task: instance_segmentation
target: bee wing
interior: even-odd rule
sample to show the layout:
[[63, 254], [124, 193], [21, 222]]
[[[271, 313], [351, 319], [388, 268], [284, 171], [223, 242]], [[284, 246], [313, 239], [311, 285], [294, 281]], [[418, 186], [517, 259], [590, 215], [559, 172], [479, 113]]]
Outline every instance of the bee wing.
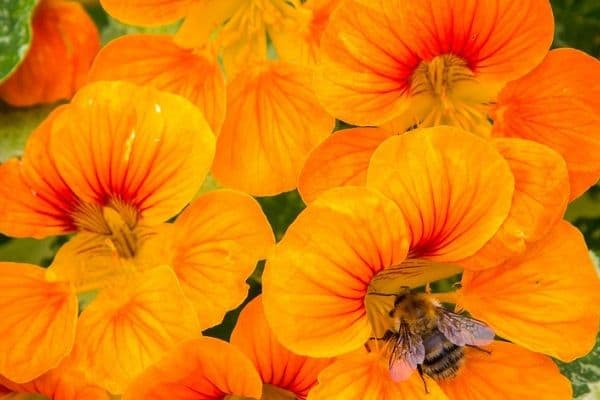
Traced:
[[421, 337], [417, 335], [412, 334], [407, 323], [401, 321], [398, 334], [391, 352], [389, 362], [389, 366], [391, 377], [395, 382], [406, 380], [412, 374], [419, 364], [423, 363], [425, 356], [425, 348]]
[[450, 342], [458, 346], [472, 345], [475, 346], [481, 346], [489, 344], [494, 338], [495, 334], [493, 330], [484, 323], [474, 319], [451, 312], [442, 308], [439, 308], [438, 329]]

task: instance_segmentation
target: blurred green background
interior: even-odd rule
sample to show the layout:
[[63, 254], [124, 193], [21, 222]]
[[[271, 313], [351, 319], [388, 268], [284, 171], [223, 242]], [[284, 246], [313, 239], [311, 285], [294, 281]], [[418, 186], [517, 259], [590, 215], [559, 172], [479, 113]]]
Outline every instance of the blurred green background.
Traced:
[[[556, 23], [554, 47], [573, 47], [583, 50], [596, 57], [600, 56], [600, 0], [552, 0]], [[0, 103], [0, 162], [21, 154], [28, 135], [54, 106], [46, 106], [15, 110]], [[600, 255], [600, 186], [597, 185], [569, 206], [566, 217], [584, 233], [592, 257]], [[27, 262], [45, 266], [49, 265], [56, 251], [67, 238], [50, 238], [42, 240], [24, 239], [11, 239], [0, 235], [0, 260], [5, 261]], [[597, 343], [596, 348], [590, 355], [571, 364], [558, 363], [560, 367], [573, 383], [576, 395], [583, 399], [600, 399], [600, 347]], [[296, 191], [272, 197], [258, 198], [279, 240], [296, 215], [305, 207]], [[97, 3], [92, 0], [84, 3], [97, 24], [102, 35], [103, 43], [123, 34], [149, 31], [121, 24], [108, 17]], [[204, 332], [209, 335], [227, 339], [243, 306], [226, 315], [223, 323]], [[248, 300], [260, 293], [263, 262], [260, 262], [254, 274], [247, 280], [250, 287]], [[203, 192], [215, 188], [215, 182], [209, 177], [203, 188]], [[169, 26], [152, 31], [173, 32], [175, 27]]]

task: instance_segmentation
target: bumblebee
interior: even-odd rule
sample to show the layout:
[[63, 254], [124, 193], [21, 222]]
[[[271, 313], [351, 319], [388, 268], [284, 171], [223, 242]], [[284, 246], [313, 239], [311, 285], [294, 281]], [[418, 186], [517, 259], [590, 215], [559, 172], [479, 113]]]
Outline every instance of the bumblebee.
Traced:
[[[492, 341], [495, 335], [492, 329], [482, 322], [447, 310], [430, 295], [426, 293], [416, 293], [407, 292], [395, 295], [394, 307], [388, 312], [394, 324], [393, 328], [387, 331], [383, 337], [378, 339], [386, 341], [390, 348], [389, 363], [389, 369], [393, 380], [398, 381], [407, 379], [417, 369], [427, 389], [423, 374], [437, 380], [442, 380], [455, 377], [463, 362], [464, 356], [464, 346], [470, 346], [479, 348], [488, 344]], [[391, 294], [371, 293], [378, 295], [389, 295]]]

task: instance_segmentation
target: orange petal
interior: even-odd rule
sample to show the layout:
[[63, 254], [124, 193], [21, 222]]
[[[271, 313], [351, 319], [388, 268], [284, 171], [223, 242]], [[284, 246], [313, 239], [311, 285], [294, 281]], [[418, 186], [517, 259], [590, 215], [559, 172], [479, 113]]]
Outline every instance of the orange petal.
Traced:
[[510, 259], [499, 267], [478, 272], [464, 272], [459, 300], [460, 306], [465, 308], [474, 316], [486, 322], [495, 329], [496, 334], [533, 351], [545, 353], [565, 361], [570, 361], [589, 352], [594, 345], [600, 318], [598, 307], [600, 300], [600, 281], [588, 253], [581, 233], [565, 221], [558, 223], [546, 237], [531, 246], [527, 251], [517, 258]]
[[275, 47], [278, 56], [283, 60], [288, 62], [306, 65], [313, 65], [317, 62], [322, 35], [329, 21], [330, 16], [333, 11], [339, 4], [342, 0], [310, 0], [301, 4], [298, 8], [298, 20], [296, 24], [283, 24], [276, 26], [269, 30], [269, 35]]
[[45, 269], [33, 265], [2, 262], [0, 266], [0, 331], [0, 374], [14, 382], [21, 383], [32, 380], [47, 371], [55, 367], [70, 353], [75, 336], [75, 326], [77, 319], [77, 297], [68, 283], [47, 281]]
[[99, 35], [94, 23], [80, 4], [73, 1], [43, 0], [37, 8], [32, 21], [33, 37], [29, 50], [24, 60], [10, 77], [0, 85], [0, 99], [14, 106], [27, 106], [43, 103], [48, 103], [71, 98], [77, 89], [85, 82], [89, 68], [100, 47]]
[[464, 61], [478, 82], [497, 91], [502, 84], [525, 74], [540, 62], [550, 46], [553, 36], [553, 18], [550, 4], [544, 0], [529, 0], [517, 3], [509, 0], [494, 0], [485, 3], [466, 0], [459, 0], [449, 3], [443, 0], [429, 0], [416, 2], [400, 2], [396, 0], [378, 0], [367, 2], [360, 0], [351, 0], [342, 3], [333, 14], [321, 40], [321, 56], [318, 73], [317, 93], [327, 110], [337, 117], [357, 125], [380, 125], [391, 120], [413, 106], [410, 99], [419, 93], [411, 88], [411, 77], [422, 61], [428, 62], [437, 56], [452, 54]]
[[426, 377], [428, 393], [426, 393], [424, 385], [418, 374], [414, 374], [406, 381], [396, 382], [391, 379], [390, 372], [388, 368], [388, 360], [377, 353], [356, 352], [355, 354], [339, 358], [331, 365], [323, 370], [319, 377], [319, 382], [309, 394], [308, 400], [345, 399], [378, 400], [410, 399], [419, 400], [443, 400], [448, 399], [434, 380]]
[[393, 133], [377, 128], [354, 128], [339, 131], [331, 135], [315, 148], [310, 154], [304, 165], [299, 178], [298, 189], [303, 199], [307, 203], [311, 202], [321, 193], [330, 188], [349, 185], [363, 186], [366, 184], [367, 170], [371, 156], [379, 144], [380, 144]]
[[468, 269], [481, 269], [490, 268], [499, 264], [509, 258], [524, 251], [528, 243], [532, 243], [543, 238], [562, 217], [567, 205], [569, 193], [569, 186], [568, 175], [565, 163], [561, 156], [550, 148], [528, 140], [512, 139], [496, 139], [494, 142], [498, 150], [508, 162], [515, 179], [515, 190], [511, 209], [508, 216], [495, 236], [480, 250], [473, 256], [458, 263]]
[[296, 355], [280, 344], [275, 337], [273, 332], [267, 323], [263, 310], [262, 297], [257, 297], [244, 307], [240, 315], [231, 337], [231, 343], [240, 349], [250, 359], [257, 369], [262, 379], [262, 382], [290, 392], [300, 399], [305, 399], [312, 387], [316, 384], [318, 375], [323, 368], [330, 364], [331, 359], [317, 359]]
[[86, 379], [85, 374], [81, 371], [67, 367], [68, 362], [63, 362], [60, 366], [29, 382], [19, 384], [9, 381], [0, 375], [0, 399], [2, 399], [2, 385], [5, 385], [12, 392], [21, 394], [22, 397], [10, 397], [5, 400], [32, 399], [39, 399], [41, 394], [44, 399], [63, 400], [109, 400], [109, 396], [107, 392], [99, 387], [91, 383]]
[[269, 224], [258, 203], [251, 197], [245, 194], [229, 190], [217, 190], [205, 194], [199, 197], [185, 210], [171, 227], [167, 226], [162, 233], [147, 241], [140, 252], [145, 259], [162, 259], [173, 267], [186, 296], [195, 305], [202, 329], [216, 325], [222, 320], [225, 313], [241, 304], [247, 295], [248, 287], [245, 281], [255, 268], [257, 261], [266, 258], [267, 253], [274, 244], [274, 236]]
[[178, 94], [188, 99], [201, 110], [215, 134], [219, 132], [225, 115], [225, 82], [215, 55], [210, 51], [195, 50], [182, 48], [173, 43], [171, 36], [163, 35], [129, 35], [115, 39], [105, 46], [98, 54], [90, 71], [90, 80], [125, 80], [141, 85], [151, 85], [159, 89]]
[[[122, 22], [133, 25], [148, 26], [159, 26], [174, 22], [186, 15], [189, 6], [193, 4], [196, 0], [99, 0], [105, 11], [113, 17]], [[211, 0], [199, 0], [204, 2], [208, 2]]]
[[160, 223], [177, 213], [190, 201], [200, 186], [210, 166], [214, 145], [214, 136], [198, 109], [181, 97], [148, 87], [140, 87], [124, 82], [95, 82], [80, 90], [73, 100], [55, 120], [49, 146], [61, 174], [67, 184], [83, 201], [103, 205], [115, 199], [134, 208], [148, 224]]
[[194, 1], [188, 8], [185, 19], [175, 34], [174, 40], [178, 45], [189, 48], [199, 48], [208, 43], [210, 36], [222, 23], [231, 18], [234, 13], [238, 10], [244, 2], [244, 0], [202, 0], [200, 1]]
[[30, 136], [27, 142], [22, 160], [11, 159], [0, 166], [0, 196], [3, 200], [0, 204], [0, 231], [7, 235], [15, 237], [32, 237], [39, 238], [66, 233], [74, 230], [75, 226], [71, 214], [77, 206], [78, 200], [59, 174], [53, 158], [48, 151], [48, 145], [51, 131], [55, 119], [65, 107], [59, 107], [50, 114]]
[[223, 184], [256, 195], [272, 195], [295, 188], [301, 168], [310, 151], [319, 143], [328, 136], [333, 127], [334, 120], [322, 110], [311, 90], [311, 73], [307, 68], [281, 62], [266, 62], [239, 73], [229, 85], [227, 96], [228, 101], [226, 118], [217, 143], [217, 150], [213, 167], [214, 176]]
[[120, 394], [134, 378], [181, 342], [200, 335], [200, 327], [193, 307], [185, 297], [172, 270], [165, 266], [139, 273], [130, 275], [124, 278], [122, 282], [102, 290], [96, 299], [81, 314], [78, 325], [74, 351], [75, 363], [88, 374], [91, 380], [115, 394]]
[[474, 254], [494, 235], [509, 213], [514, 187], [514, 179], [508, 164], [492, 144], [458, 128], [440, 127], [418, 129], [401, 136], [397, 136], [387, 139], [373, 154], [368, 172], [367, 185], [377, 189], [397, 203], [407, 220], [412, 239], [410, 252], [412, 257], [429, 259], [438, 262], [452, 263]]
[[364, 300], [370, 280], [380, 271], [386, 267], [400, 264], [405, 258], [408, 244], [402, 214], [395, 204], [375, 191], [360, 187], [343, 187], [329, 190], [308, 206], [288, 229], [283, 239], [268, 259], [263, 276], [265, 313], [280, 343], [297, 353], [318, 357], [329, 357], [349, 352], [362, 346], [371, 334], [371, 329], [366, 313]]
[[494, 120], [493, 133], [499, 136], [519, 137], [539, 142], [553, 148], [561, 154], [567, 163], [571, 185], [571, 199], [576, 198], [600, 179], [600, 137], [593, 133], [600, 131], [600, 85], [597, 78], [600, 74], [600, 62], [593, 57], [574, 49], [558, 49], [551, 51], [540, 65], [526, 76], [507, 85], [500, 94], [492, 115]]
[[145, 400], [150, 398], [156, 400], [189, 399], [221, 400], [228, 395], [233, 394], [241, 397], [245, 396], [260, 400], [262, 391], [262, 383], [259, 376], [251, 362], [235, 347], [225, 342], [210, 337], [202, 337], [182, 344], [160, 361], [149, 368], [137, 378], [124, 395], [122, 400]]
[[442, 389], [451, 400], [482, 400], [493, 399], [516, 400], [567, 400], [572, 399], [571, 382], [561, 374], [558, 368], [550, 358], [521, 348], [510, 343], [496, 341], [485, 347], [491, 354], [475, 349], [465, 348], [466, 355], [464, 364], [455, 378], [438, 382]]

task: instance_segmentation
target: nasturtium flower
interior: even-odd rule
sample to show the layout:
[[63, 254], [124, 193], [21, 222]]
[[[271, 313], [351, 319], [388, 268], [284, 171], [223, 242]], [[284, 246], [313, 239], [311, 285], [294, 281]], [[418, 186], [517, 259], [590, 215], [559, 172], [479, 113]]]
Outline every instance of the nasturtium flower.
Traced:
[[183, 98], [147, 87], [140, 87], [124, 82], [100, 82], [88, 85], [79, 91], [70, 103], [55, 110], [29, 138], [22, 159], [12, 159], [0, 166], [0, 177], [2, 181], [0, 208], [0, 231], [8, 236], [38, 238], [77, 231], [94, 233], [112, 240], [120, 255], [130, 255], [133, 250], [125, 241], [131, 238], [140, 221], [150, 224], [161, 223], [178, 213], [194, 196], [209, 168], [214, 152], [214, 137], [198, 109]]
[[[386, 140], [372, 155], [366, 177], [366, 187], [349, 186], [331, 189], [321, 194], [299, 215], [269, 258], [263, 276], [265, 314], [278, 339], [292, 351], [315, 357], [341, 356], [369, 345], [374, 351], [350, 359], [350, 369], [342, 357], [323, 372], [315, 392], [328, 393], [326, 380], [334, 380], [341, 370], [348, 370], [344, 383], [338, 382], [338, 389], [349, 385], [355, 376], [369, 372], [370, 394], [347, 398], [392, 398], [408, 388], [391, 389], [392, 376], [381, 372], [388, 362], [387, 352], [377, 348], [370, 338], [380, 338], [393, 327], [387, 313], [393, 308], [393, 296], [369, 296], [370, 292], [396, 294], [404, 287], [417, 287], [464, 271], [462, 287], [458, 292], [429, 294], [441, 302], [457, 305], [488, 324], [500, 336], [515, 343], [506, 348], [504, 344], [492, 344], [487, 369], [492, 372], [501, 367], [502, 375], [516, 379], [523, 364], [540, 366], [535, 375], [558, 384], [557, 398], [569, 398], [571, 388], [549, 359], [529, 353], [540, 352], [568, 361], [585, 354], [593, 347], [600, 317], [597, 307], [600, 284], [581, 235], [565, 222], [556, 222], [538, 243], [528, 246], [520, 256], [506, 259], [502, 251], [491, 251], [487, 256], [497, 255], [486, 266], [472, 263], [482, 248], [497, 236], [513, 209], [519, 184], [510, 162], [492, 142], [454, 128], [438, 127], [409, 133]], [[521, 386], [519, 394], [488, 374], [484, 379], [469, 359], [482, 357], [476, 350], [467, 352], [466, 365], [473, 365], [473, 374], [469, 375], [467, 366], [456, 378], [440, 385], [447, 396], [452, 390], [445, 385], [460, 384], [495, 388], [507, 398], [532, 398], [539, 395], [539, 385]], [[356, 384], [353, 390], [364, 390], [364, 385]], [[418, 376], [408, 384], [416, 388]], [[518, 360], [521, 353], [530, 361]], [[427, 382], [431, 391], [435, 384]]]
[[322, 38], [320, 60], [314, 89], [325, 108], [338, 118], [356, 125], [383, 126], [395, 133], [401, 133], [415, 126], [456, 125], [483, 136], [506, 136], [530, 139], [545, 144], [559, 152], [567, 161], [572, 189], [570, 198], [575, 198], [597, 181], [600, 175], [597, 151], [587, 151], [599, 143], [593, 132], [600, 130], [597, 77], [600, 70], [600, 61], [573, 49], [548, 50], [553, 38], [553, 15], [548, 0], [529, 0], [517, 3], [505, 0], [495, 0], [486, 4], [472, 0], [462, 0], [448, 4], [435, 0], [428, 0], [415, 3], [395, 0], [378, 0], [371, 2], [349, 0], [340, 5], [333, 14]]
[[0, 376], [0, 400], [19, 400], [36, 399], [59, 400], [109, 400], [110, 398], [106, 391], [88, 380], [83, 372], [74, 368], [67, 363], [63, 363], [58, 367], [53, 369], [33, 380], [25, 383], [18, 384]]
[[[247, 292], [246, 278], [274, 242], [273, 234], [257, 202], [246, 194], [225, 190], [199, 196], [172, 225], [163, 223], [180, 211], [194, 196], [208, 170], [214, 150], [214, 137], [199, 111], [182, 97], [122, 82], [97, 82], [82, 89], [70, 104], [59, 108], [32, 134], [22, 160], [14, 159], [0, 167], [0, 174], [7, 184], [3, 187], [2, 230], [10, 235], [39, 237], [76, 231], [76, 235], [60, 248], [51, 266], [46, 270], [37, 267], [17, 265], [2, 271], [2, 311], [11, 333], [0, 341], [0, 346], [8, 350], [0, 360], [0, 374], [19, 383], [36, 377], [55, 366], [67, 355], [95, 382], [115, 394], [120, 394], [133, 378], [178, 343], [196, 337], [200, 331], [220, 322], [225, 312], [242, 302]], [[77, 296], [97, 295], [77, 318]], [[35, 357], [30, 356], [29, 348], [36, 349]]]
[[552, 41], [554, 24], [551, 7], [547, 0], [532, 0], [516, 3], [505, 0], [495, 0], [486, 4], [472, 0], [462, 0], [448, 4], [438, 0], [411, 2], [399, 0], [378, 0], [371, 2], [349, 0], [341, 4], [333, 14], [323, 36], [319, 80], [316, 89], [325, 106], [337, 117], [357, 125], [382, 125], [398, 118], [409, 127], [414, 124], [434, 125], [449, 123], [468, 128], [476, 128], [486, 121], [485, 109], [504, 84], [525, 74], [542, 61]]
[[36, 7], [32, 22], [32, 40], [25, 59], [12, 74], [0, 86], [0, 99], [14, 106], [28, 106], [44, 103], [50, 103], [71, 98], [79, 87], [85, 83], [90, 65], [100, 47], [99, 35], [95, 25], [84, 9], [82, 5], [75, 1], [53, 0], [42, 0]]
[[[561, 219], [568, 201], [568, 175], [565, 163], [559, 154], [550, 148], [536, 142], [514, 138], [491, 139], [489, 145], [494, 146], [506, 161], [512, 172], [514, 183], [512, 206], [499, 231], [476, 255], [462, 262], [478, 268], [491, 267], [512, 255], [522, 253], [527, 244], [541, 240], [557, 221]], [[322, 192], [332, 187], [352, 185], [366, 185], [367, 173], [371, 158], [381, 144], [380, 153], [409, 152], [402, 143], [417, 143], [419, 139], [405, 140], [382, 128], [353, 128], [339, 131], [330, 136], [312, 151], [300, 175], [298, 187], [305, 202], [311, 202]], [[421, 145], [429, 140], [447, 148], [449, 152], [477, 151], [464, 144], [474, 141], [468, 137], [469, 133], [456, 128], [446, 127], [414, 129], [410, 135], [425, 134]], [[394, 189], [385, 182], [406, 171], [397, 167], [393, 153], [385, 157], [378, 157], [377, 163], [382, 162], [372, 174], [373, 180], [379, 181], [384, 192]], [[417, 152], [410, 157], [421, 157], [426, 156]]]
[[317, 383], [318, 374], [333, 361], [327, 358], [317, 359], [295, 354], [280, 344], [268, 324], [264, 315], [262, 297], [257, 297], [244, 307], [239, 317], [231, 337], [231, 343], [238, 348], [250, 359], [257, 370], [263, 383], [263, 391], [262, 400], [304, 400], [313, 386]]
[[262, 383], [260, 377], [247, 357], [233, 345], [214, 338], [204, 337], [184, 342], [158, 362], [144, 371], [129, 387], [123, 396], [123, 400], [198, 399], [212, 400], [253, 399], [260, 399], [262, 394]]

